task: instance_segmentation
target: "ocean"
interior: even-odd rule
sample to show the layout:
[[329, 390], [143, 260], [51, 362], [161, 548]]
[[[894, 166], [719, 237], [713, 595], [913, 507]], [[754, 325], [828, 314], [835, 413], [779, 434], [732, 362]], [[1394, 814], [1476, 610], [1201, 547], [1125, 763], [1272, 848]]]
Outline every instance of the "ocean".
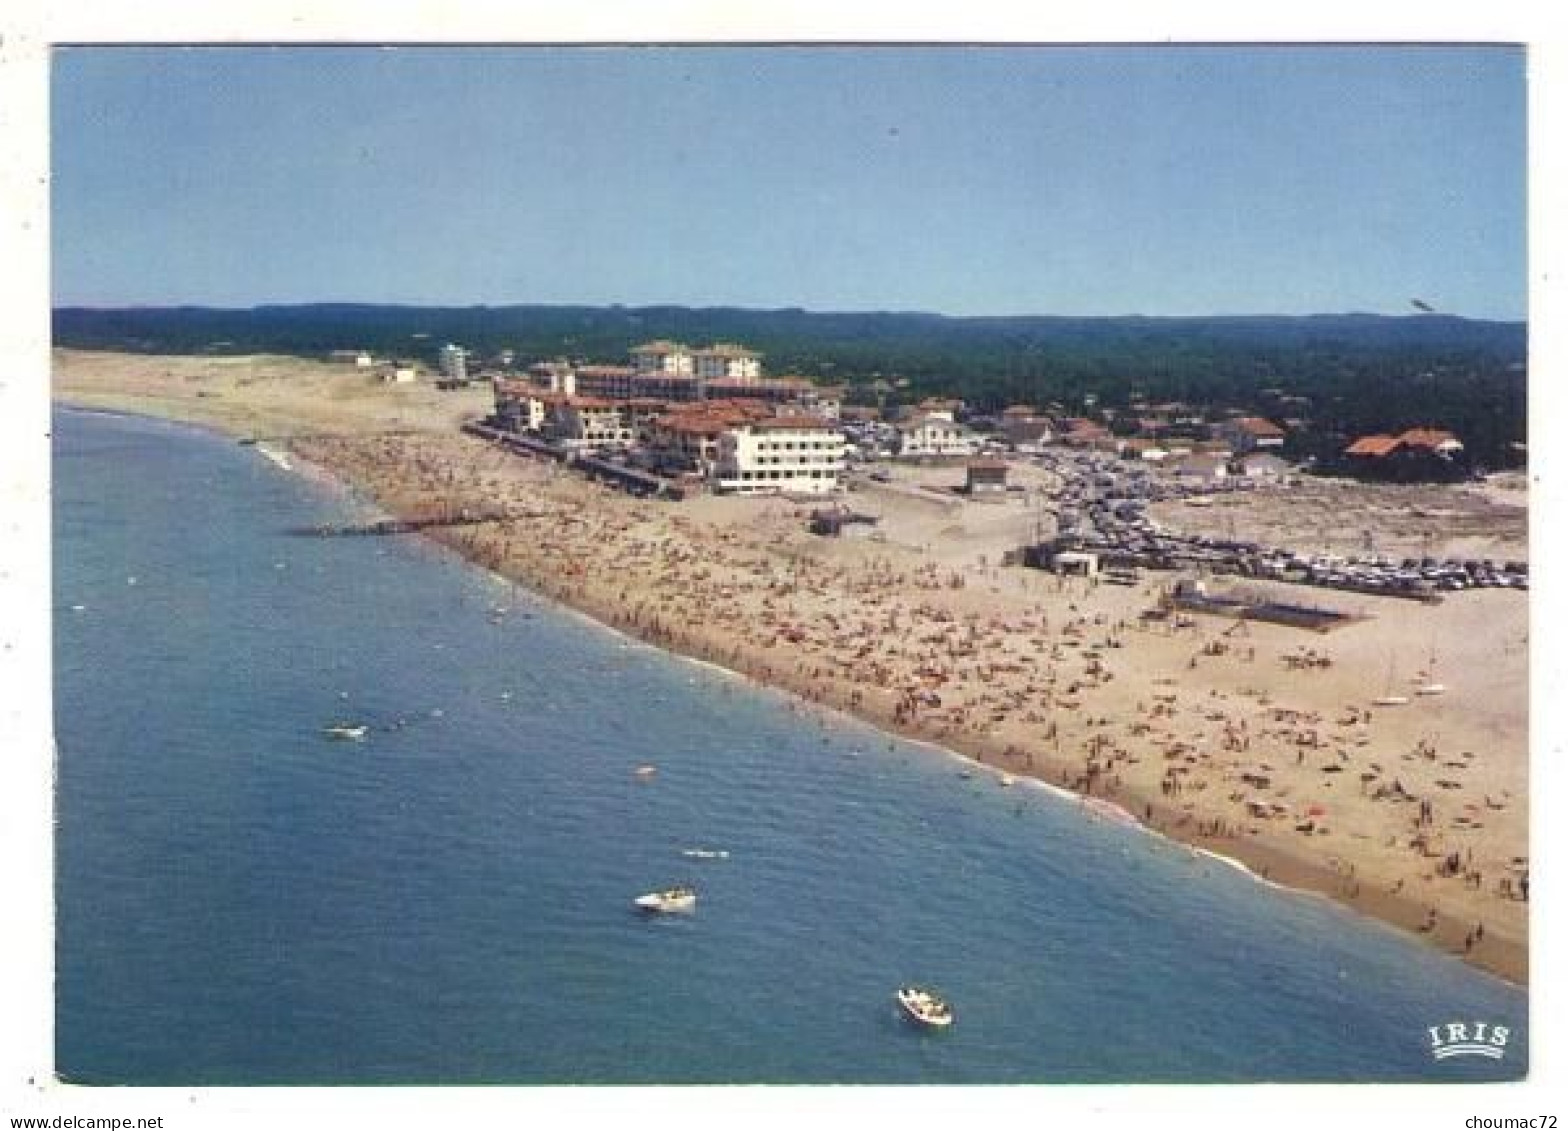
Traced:
[[[57, 1067], [65, 1079], [98, 1085], [1295, 1082], [1519, 1079], [1528, 1070], [1526, 992], [1319, 898], [1291, 893], [1022, 781], [1012, 787], [940, 750], [905, 741], [621, 637], [412, 537], [302, 538], [293, 529], [364, 514], [362, 503], [219, 436], [147, 419], [61, 409], [54, 414]], [[1508, 1029], [1503, 1057], [1433, 1057], [1429, 1028], [1456, 1022]], [[950, 1031], [921, 1032], [897, 1017], [892, 994], [907, 981], [936, 987], [956, 1009]], [[700, 891], [695, 914], [647, 919], [631, 909], [635, 895], [683, 881]], [[370, 728], [363, 741], [330, 741], [322, 729], [341, 720]]]

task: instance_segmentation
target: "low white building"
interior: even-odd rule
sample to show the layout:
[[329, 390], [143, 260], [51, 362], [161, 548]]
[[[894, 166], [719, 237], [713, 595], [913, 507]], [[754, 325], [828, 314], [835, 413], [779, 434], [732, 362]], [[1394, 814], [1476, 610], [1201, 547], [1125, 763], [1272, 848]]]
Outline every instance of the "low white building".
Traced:
[[1230, 466], [1231, 473], [1250, 480], [1277, 481], [1285, 478], [1292, 472], [1292, 466], [1286, 461], [1269, 453], [1253, 452], [1233, 460]]
[[467, 380], [467, 364], [468, 350], [451, 342], [441, 347], [439, 354], [439, 368], [444, 377], [450, 380], [459, 381]]
[[1283, 447], [1286, 436], [1285, 431], [1272, 421], [1259, 417], [1242, 417], [1222, 422], [1213, 429], [1215, 438], [1225, 440], [1238, 455], [1254, 451], [1277, 451]]
[[900, 444], [898, 454], [904, 458], [971, 456], [978, 450], [978, 438], [945, 414], [929, 413], [898, 425]]
[[619, 404], [595, 398], [551, 394], [539, 397], [544, 403], [544, 418], [541, 430], [546, 437], [572, 449], [627, 446], [635, 440], [634, 433]]
[[1217, 483], [1225, 480], [1229, 474], [1229, 461], [1226, 457], [1216, 454], [1193, 454], [1169, 462], [1165, 465], [1168, 473], [1180, 480], [1196, 484]]
[[718, 491], [743, 494], [826, 494], [838, 490], [844, 466], [845, 439], [841, 430], [825, 418], [809, 416], [779, 416], [742, 425], [724, 432], [719, 438], [718, 455], [713, 472], [714, 486]]

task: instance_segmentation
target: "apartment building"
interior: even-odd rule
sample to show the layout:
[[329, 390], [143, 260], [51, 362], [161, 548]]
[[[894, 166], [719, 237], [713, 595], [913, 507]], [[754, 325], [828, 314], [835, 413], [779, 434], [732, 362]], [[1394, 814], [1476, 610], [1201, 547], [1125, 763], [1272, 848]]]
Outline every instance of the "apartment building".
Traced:
[[717, 459], [711, 474], [716, 491], [743, 494], [785, 493], [790, 494], [826, 494], [838, 490], [844, 466], [845, 438], [836, 424], [822, 417], [781, 415], [751, 422], [726, 430], [719, 439]]

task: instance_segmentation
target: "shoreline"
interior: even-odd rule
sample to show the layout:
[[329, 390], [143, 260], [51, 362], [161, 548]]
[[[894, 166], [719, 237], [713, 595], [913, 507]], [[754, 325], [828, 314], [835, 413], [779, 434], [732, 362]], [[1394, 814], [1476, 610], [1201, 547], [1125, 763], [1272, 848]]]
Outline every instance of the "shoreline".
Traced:
[[[1488, 933], [1485, 945], [1467, 953], [1462, 945], [1469, 918], [1442, 907], [1429, 928], [1434, 901], [1360, 882], [1337, 863], [1277, 844], [1209, 828], [1201, 813], [1171, 805], [1171, 799], [1136, 783], [1090, 779], [1089, 789], [1073, 788], [1074, 759], [1032, 748], [1027, 755], [995, 735], [978, 734], [962, 725], [938, 725], [920, 717], [902, 716], [886, 695], [865, 695], [850, 681], [823, 681], [817, 668], [806, 674], [777, 661], [758, 642], [672, 627], [628, 609], [626, 598], [582, 582], [580, 569], [553, 572], [499, 553], [476, 527], [429, 530], [422, 536], [474, 565], [630, 639], [793, 697], [804, 706], [844, 715], [887, 734], [926, 744], [1000, 774], [1035, 780], [1054, 793], [1071, 796], [1091, 811], [1098, 802], [1116, 805], [1143, 830], [1187, 847], [1196, 859], [1209, 854], [1219, 863], [1246, 870], [1257, 883], [1327, 898], [1398, 929], [1513, 984], [1528, 984], [1528, 956], [1525, 941]], [[152, 399], [128, 393], [110, 397], [56, 392], [53, 402], [64, 407], [168, 421], [231, 439], [253, 431], [220, 413], [192, 415]], [[311, 445], [273, 436], [268, 440], [289, 458], [288, 473], [326, 480], [356, 499], [399, 517], [414, 517], [409, 501], [354, 476], [347, 458], [335, 464], [308, 450]], [[481, 441], [463, 438], [477, 453], [490, 449]]]

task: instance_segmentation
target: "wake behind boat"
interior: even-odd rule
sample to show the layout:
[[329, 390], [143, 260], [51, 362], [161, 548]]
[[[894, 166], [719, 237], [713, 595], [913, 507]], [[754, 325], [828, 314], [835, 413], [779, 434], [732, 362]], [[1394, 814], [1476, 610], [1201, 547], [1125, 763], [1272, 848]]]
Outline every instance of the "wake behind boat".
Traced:
[[685, 913], [694, 911], [697, 897], [695, 889], [689, 886], [682, 885], [641, 895], [634, 900], [634, 905], [638, 910], [656, 914]]
[[930, 990], [919, 986], [908, 985], [900, 988], [895, 997], [905, 1018], [923, 1027], [935, 1029], [944, 1029], [952, 1025], [954, 1018], [953, 1010], [946, 1001]]

